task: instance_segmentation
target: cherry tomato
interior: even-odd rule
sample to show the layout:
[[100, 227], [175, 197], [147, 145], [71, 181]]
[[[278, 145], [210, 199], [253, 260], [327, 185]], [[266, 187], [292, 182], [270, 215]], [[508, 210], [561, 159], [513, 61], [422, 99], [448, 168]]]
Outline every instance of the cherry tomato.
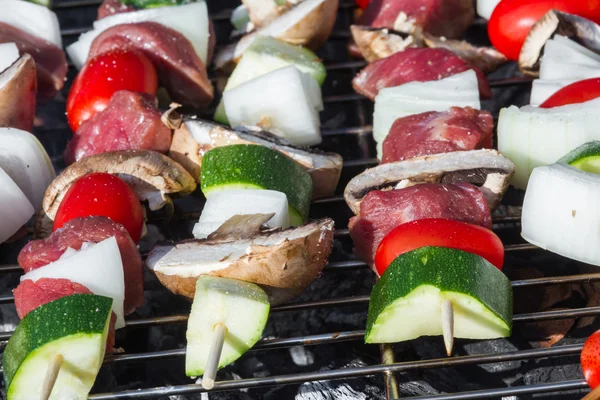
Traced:
[[143, 224], [143, 214], [141, 205], [134, 191], [124, 181], [113, 175], [106, 173], [93, 173], [79, 178], [67, 191], [58, 209], [54, 222], [53, 231], [62, 227], [65, 223], [74, 218], [94, 216], [105, 216], [124, 226], [136, 244], [141, 236]]
[[564, 87], [555, 93], [543, 103], [539, 106], [542, 108], [551, 108], [565, 105], [585, 102], [600, 97], [600, 78], [594, 78], [590, 79], [579, 81]]
[[600, 384], [600, 331], [595, 331], [586, 341], [582, 350], [580, 360], [583, 373], [586, 380], [590, 387], [593, 389]]
[[356, 0], [356, 3], [359, 8], [363, 10], [367, 8], [367, 7], [371, 1], [372, 0]]
[[480, 255], [498, 268], [502, 269], [504, 258], [504, 248], [501, 241], [495, 233], [483, 227], [453, 220], [435, 218], [418, 220], [402, 224], [390, 232], [382, 241], [378, 247], [375, 258], [375, 265], [378, 272], [381, 276], [389, 264], [402, 254], [426, 246], [436, 246], [452, 248]]
[[127, 90], [135, 92], [141, 92], [156, 95], [158, 84], [157, 72], [150, 60], [141, 53], [133, 51], [116, 51], [99, 55], [91, 60], [84, 66], [75, 79], [67, 100], [66, 110], [69, 123], [73, 131], [77, 130], [82, 122], [90, 118], [96, 113], [106, 108], [110, 99], [115, 92], [121, 90]]
[[522, 46], [533, 25], [544, 15], [549, 11], [553, 9], [581, 16], [597, 23], [600, 22], [600, 0], [502, 0], [495, 9], [488, 23], [488, 34], [492, 43], [499, 51], [512, 60], [518, 60]]

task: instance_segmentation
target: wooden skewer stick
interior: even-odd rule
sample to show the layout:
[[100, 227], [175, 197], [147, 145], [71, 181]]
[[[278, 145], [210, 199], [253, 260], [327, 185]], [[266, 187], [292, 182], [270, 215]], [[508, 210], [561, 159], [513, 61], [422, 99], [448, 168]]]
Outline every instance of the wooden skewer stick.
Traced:
[[585, 396], [582, 400], [596, 400], [600, 399], [600, 386], [597, 386], [597, 387]]
[[442, 326], [442, 330], [444, 342], [446, 349], [447, 355], [451, 356], [453, 347], [454, 337], [454, 315], [452, 302], [449, 300], [444, 300], [441, 307]]
[[58, 354], [49, 363], [42, 388], [42, 391], [40, 399], [43, 400], [48, 400], [52, 392], [53, 388], [55, 384], [60, 370], [64, 361], [63, 355]]
[[213, 338], [206, 366], [202, 380], [202, 385], [204, 389], [209, 390], [213, 388], [214, 386], [219, 361], [224, 343], [225, 335], [227, 332], [227, 327], [222, 322], [214, 326]]

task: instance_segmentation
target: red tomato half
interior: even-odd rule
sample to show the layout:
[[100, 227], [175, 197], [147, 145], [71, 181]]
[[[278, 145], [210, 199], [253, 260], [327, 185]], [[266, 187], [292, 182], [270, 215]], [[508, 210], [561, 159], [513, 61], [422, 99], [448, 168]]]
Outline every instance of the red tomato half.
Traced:
[[488, 34], [492, 43], [499, 51], [512, 60], [517, 60], [522, 46], [531, 28], [544, 14], [553, 9], [581, 16], [597, 23], [600, 22], [600, 0], [502, 0], [495, 9], [488, 23]]
[[582, 103], [600, 97], [600, 78], [594, 78], [590, 79], [579, 81], [564, 87], [555, 93], [543, 103], [539, 106], [542, 108], [551, 108], [571, 104]]
[[54, 222], [53, 231], [62, 227], [65, 223], [74, 218], [94, 216], [105, 216], [124, 226], [136, 244], [141, 236], [143, 224], [143, 214], [141, 205], [134, 191], [124, 181], [113, 175], [106, 173], [92, 173], [78, 179], [67, 191], [58, 209]]
[[495, 233], [483, 227], [449, 219], [421, 219], [402, 224], [390, 232], [382, 241], [378, 247], [375, 258], [375, 265], [380, 277], [386, 269], [399, 255], [426, 246], [435, 246], [452, 248], [480, 255], [498, 268], [502, 269], [504, 258], [504, 248], [501, 241]]
[[116, 51], [102, 54], [87, 62], [75, 79], [69, 94], [66, 107], [68, 121], [73, 131], [77, 130], [82, 122], [90, 118], [97, 112], [104, 110], [113, 94], [120, 90], [126, 90], [156, 95], [158, 84], [157, 72], [149, 59], [141, 53], [133, 51]]
[[600, 331], [596, 331], [588, 338], [583, 347], [580, 358], [582, 370], [585, 378], [587, 382], [592, 389], [600, 385]]

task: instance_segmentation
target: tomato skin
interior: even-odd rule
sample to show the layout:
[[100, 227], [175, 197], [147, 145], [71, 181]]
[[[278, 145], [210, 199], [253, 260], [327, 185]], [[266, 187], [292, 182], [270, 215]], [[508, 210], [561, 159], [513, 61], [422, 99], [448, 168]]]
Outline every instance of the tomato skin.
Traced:
[[597, 23], [600, 22], [600, 0], [584, 0], [580, 1], [570, 0], [502, 0], [495, 9], [488, 23], [488, 35], [495, 48], [512, 60], [518, 60], [521, 48], [532, 27], [544, 14], [553, 9], [581, 16]]
[[390, 232], [381, 242], [375, 255], [375, 265], [380, 277], [392, 261], [402, 254], [426, 246], [436, 246], [452, 248], [480, 255], [501, 270], [504, 262], [504, 248], [502, 242], [495, 233], [483, 227], [454, 220], [436, 218], [417, 220], [402, 224]]
[[366, 9], [369, 4], [371, 0], [356, 0], [356, 3], [359, 8], [363, 10]]
[[93, 173], [79, 178], [68, 190], [60, 204], [54, 222], [53, 231], [59, 229], [68, 221], [79, 217], [83, 218], [91, 216], [105, 216], [124, 226], [136, 244], [140, 239], [143, 227], [143, 212], [138, 197], [130, 186], [116, 176], [106, 173]]
[[600, 385], [600, 331], [596, 331], [587, 339], [583, 347], [580, 358], [581, 365], [584, 376], [587, 382], [592, 389]]
[[156, 95], [158, 84], [157, 72], [150, 60], [140, 52], [132, 51], [116, 51], [102, 54], [87, 62], [78, 74], [74, 81], [68, 97], [66, 106], [68, 122], [75, 133], [82, 122], [90, 118], [96, 113], [106, 108], [110, 99], [115, 92], [121, 90], [126, 90]]
[[540, 106], [540, 108], [551, 108], [571, 104], [582, 103], [600, 97], [600, 78], [594, 78], [590, 79], [579, 81], [564, 87], [555, 93], [543, 103]]

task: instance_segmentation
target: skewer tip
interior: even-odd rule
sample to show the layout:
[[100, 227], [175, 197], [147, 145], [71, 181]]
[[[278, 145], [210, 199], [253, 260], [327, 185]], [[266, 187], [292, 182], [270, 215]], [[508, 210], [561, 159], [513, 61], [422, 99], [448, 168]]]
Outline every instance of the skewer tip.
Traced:
[[213, 337], [211, 346], [202, 380], [202, 387], [207, 390], [211, 390], [214, 386], [220, 358], [227, 330], [226, 324], [219, 323], [214, 326]]
[[449, 300], [444, 300], [442, 304], [441, 310], [442, 324], [442, 329], [443, 337], [447, 355], [449, 357], [451, 356], [453, 348], [454, 336], [454, 315], [452, 302]]

